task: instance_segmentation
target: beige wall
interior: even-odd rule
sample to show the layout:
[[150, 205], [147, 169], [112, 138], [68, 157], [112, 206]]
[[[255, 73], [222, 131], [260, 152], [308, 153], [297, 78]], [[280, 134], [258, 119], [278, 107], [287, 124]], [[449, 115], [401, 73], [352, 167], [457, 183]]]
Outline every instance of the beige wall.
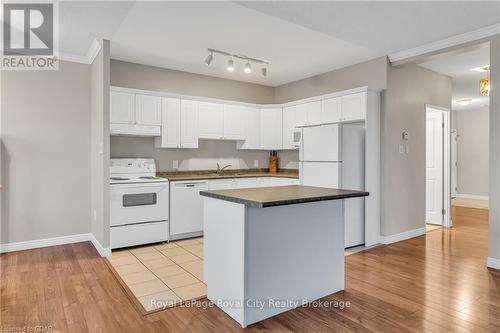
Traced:
[[490, 101], [490, 132], [489, 130], [490, 145], [489, 149], [490, 153], [489, 174], [490, 174], [489, 201], [489, 257], [496, 260], [496, 269], [500, 264], [500, 172], [499, 174], [500, 167], [500, 88], [500, 35], [496, 35], [491, 39], [490, 50], [490, 64], [491, 68], [490, 75], [491, 82]]
[[282, 103], [325, 94], [364, 86], [368, 86], [372, 89], [377, 90], [382, 90], [386, 88], [387, 82], [387, 57], [382, 57], [369, 61], [304, 79], [286, 84], [275, 88], [275, 103]]
[[[387, 89], [382, 96], [381, 135], [382, 164], [381, 168], [382, 172], [381, 179], [382, 194], [381, 235], [386, 236], [425, 227], [425, 103], [447, 108], [451, 108], [451, 78], [414, 65], [396, 68], [388, 66]], [[399, 154], [399, 144], [407, 144], [411, 147], [409, 154]], [[401, 135], [403, 130], [409, 130], [410, 138], [408, 142], [403, 142]]]
[[457, 160], [458, 164], [457, 171], [457, 180], [458, 194], [467, 194], [484, 196], [488, 196], [489, 190], [489, 107], [485, 107], [478, 109], [458, 111], [453, 111], [455, 121], [454, 126], [457, 130], [458, 135], [457, 148]]
[[1, 162], [3, 188], [2, 203], [1, 243], [7, 243], [86, 233], [90, 230], [90, 166], [89, 162], [90, 148], [90, 85], [90, 66], [86, 65], [61, 61], [58, 71], [3, 71], [1, 80], [2, 98], [2, 151]]
[[109, 124], [109, 65], [110, 61], [109, 54], [110, 48], [108, 40], [100, 40], [101, 48], [91, 65], [90, 92], [91, 107], [90, 111], [91, 127], [90, 150], [91, 175], [90, 179], [91, 187], [91, 231], [99, 243], [105, 248], [109, 247], [109, 165], [110, 147]]
[[207, 97], [253, 103], [274, 103], [274, 88], [261, 85], [191, 73], [126, 62], [115, 60], [111, 60], [111, 85], [116, 86], [172, 93]]

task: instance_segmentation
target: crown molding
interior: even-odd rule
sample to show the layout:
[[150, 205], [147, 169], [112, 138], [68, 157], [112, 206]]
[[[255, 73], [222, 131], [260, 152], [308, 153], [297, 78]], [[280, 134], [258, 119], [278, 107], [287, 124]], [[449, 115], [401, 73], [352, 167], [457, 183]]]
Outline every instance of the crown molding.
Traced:
[[92, 42], [86, 55], [84, 56], [80, 55], [76, 55], [68, 53], [59, 53], [59, 59], [65, 61], [80, 63], [85, 64], [92, 64], [92, 63], [97, 55], [101, 48], [101, 46], [100, 39], [95, 38]]
[[462, 34], [454, 36], [438, 41], [434, 42], [414, 48], [393, 53], [388, 56], [391, 63], [405, 60], [429, 53], [471, 42], [490, 37], [494, 35], [500, 34], [500, 24], [492, 25]]

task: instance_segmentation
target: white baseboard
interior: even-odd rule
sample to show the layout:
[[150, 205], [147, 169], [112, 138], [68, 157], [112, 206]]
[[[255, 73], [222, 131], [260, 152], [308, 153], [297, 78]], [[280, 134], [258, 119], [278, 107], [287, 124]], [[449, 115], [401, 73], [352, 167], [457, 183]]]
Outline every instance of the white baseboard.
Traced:
[[457, 193], [456, 195], [455, 193], [455, 197], [460, 198], [468, 199], [483, 200], [489, 200], [489, 196], [485, 196], [469, 194], [461, 194]]
[[488, 257], [487, 260], [487, 267], [495, 269], [500, 270], [500, 259], [492, 258], [493, 257]]
[[425, 227], [422, 228], [414, 229], [412, 230], [400, 233], [387, 236], [382, 236], [380, 237], [382, 245], [383, 244], [389, 244], [405, 240], [423, 235], [427, 232]]
[[99, 242], [96, 239], [93, 234], [89, 233], [80, 234], [65, 236], [56, 237], [36, 240], [17, 242], [10, 243], [0, 244], [0, 253], [12, 252], [17, 251], [46, 247], [87, 241], [91, 241], [94, 246], [101, 256], [105, 257], [111, 255], [111, 250], [108, 248], [103, 248]]

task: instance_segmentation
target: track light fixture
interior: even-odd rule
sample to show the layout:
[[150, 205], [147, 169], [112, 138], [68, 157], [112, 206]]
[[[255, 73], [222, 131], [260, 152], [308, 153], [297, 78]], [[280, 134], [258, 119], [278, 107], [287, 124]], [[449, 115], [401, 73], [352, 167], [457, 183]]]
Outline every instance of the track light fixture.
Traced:
[[210, 65], [213, 60], [213, 52], [211, 52], [207, 57], [205, 60], [205, 64], [208, 66], [210, 66]]
[[232, 58], [228, 60], [227, 66], [227, 70], [230, 72], [234, 71], [235, 67], [234, 66], [234, 62]]
[[229, 52], [222, 51], [209, 48], [208, 50], [209, 54], [205, 61], [206, 65], [210, 65], [212, 63], [214, 54], [215, 53], [223, 55], [230, 57], [227, 62], [227, 68], [226, 66], [227, 71], [231, 72], [235, 71], [234, 58], [244, 60], [246, 63], [243, 71], [247, 74], [253, 73], [252, 72], [251, 62], [264, 65], [261, 69], [261, 73], [263, 77], [267, 77], [267, 68], [270, 64], [268, 61], [260, 59], [249, 57], [245, 55], [229, 53]]

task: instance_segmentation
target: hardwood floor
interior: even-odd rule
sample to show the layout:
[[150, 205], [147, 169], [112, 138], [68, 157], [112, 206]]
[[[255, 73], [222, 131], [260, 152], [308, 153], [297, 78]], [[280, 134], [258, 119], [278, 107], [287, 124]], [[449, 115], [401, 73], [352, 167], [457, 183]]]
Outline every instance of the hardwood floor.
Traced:
[[[293, 310], [249, 327], [246, 332], [348, 332], [352, 331], [401, 332], [463, 332], [500, 331], [500, 272], [486, 269], [485, 264], [487, 253], [487, 210], [453, 207], [455, 227], [451, 230], [444, 229], [432, 231], [428, 235], [350, 255], [346, 259], [346, 290], [324, 299], [349, 301], [352, 306], [343, 308], [309, 307]], [[244, 331], [218, 308], [175, 308], [142, 317], [90, 243], [73, 244], [5, 254], [1, 255], [1, 308], [0, 327], [51, 325], [54, 332], [233, 332]]]

